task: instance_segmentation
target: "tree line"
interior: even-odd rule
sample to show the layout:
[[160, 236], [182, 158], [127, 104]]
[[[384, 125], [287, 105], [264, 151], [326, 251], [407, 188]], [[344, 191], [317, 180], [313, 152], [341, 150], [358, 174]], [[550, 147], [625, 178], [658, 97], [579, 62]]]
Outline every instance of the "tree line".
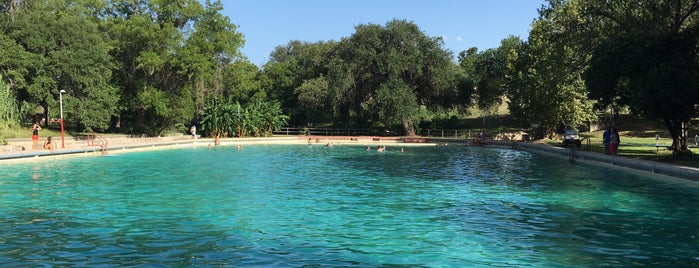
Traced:
[[428, 36], [410, 21], [395, 19], [382, 24], [359, 24], [352, 35], [337, 40], [310, 42], [293, 40], [274, 49], [267, 63], [259, 67], [251, 63], [239, 52], [245, 40], [231, 19], [221, 15], [221, 1], [167, 0], [132, 1], [44, 0], [2, 0], [0, 4], [0, 69], [9, 92], [0, 96], [14, 101], [12, 114], [17, 118], [35, 114], [37, 107], [42, 107], [44, 120], [57, 116], [59, 90], [64, 90], [64, 115], [67, 122], [73, 122], [75, 131], [110, 131], [156, 135], [169, 131], [185, 131], [187, 125], [201, 124], [205, 135], [238, 136], [238, 125], [246, 135], [267, 135], [282, 125], [302, 127], [320, 126], [399, 129], [408, 136], [420, 128], [449, 127], [450, 119], [462, 118], [473, 106], [487, 112], [506, 102], [512, 115], [525, 128], [535, 125], [539, 137], [552, 133], [562, 126], [581, 126], [595, 120], [599, 111], [627, 109], [636, 114], [664, 120], [677, 148], [686, 150], [687, 129], [691, 119], [696, 116], [699, 91], [697, 87], [698, 2], [686, 0], [549, 0], [539, 11], [526, 40], [513, 36], [503, 39], [499, 47], [480, 51], [475, 47], [455, 54], [444, 47], [442, 38]]

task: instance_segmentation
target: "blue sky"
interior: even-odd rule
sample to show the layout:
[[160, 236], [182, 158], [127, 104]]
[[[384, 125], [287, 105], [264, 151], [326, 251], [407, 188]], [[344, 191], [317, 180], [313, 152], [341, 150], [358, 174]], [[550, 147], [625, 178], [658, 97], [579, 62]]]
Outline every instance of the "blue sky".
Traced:
[[526, 40], [532, 21], [538, 17], [537, 9], [544, 4], [546, 0], [223, 0], [223, 15], [228, 16], [233, 24], [239, 25], [238, 31], [244, 35], [246, 43], [241, 52], [253, 63], [260, 66], [268, 61], [269, 55], [277, 46], [284, 45], [293, 40], [312, 42], [333, 40], [338, 41], [353, 34], [355, 26], [370, 23], [382, 25], [393, 19], [403, 19], [415, 23], [426, 35], [431, 37], [442, 36], [445, 41], [445, 48], [451, 50], [456, 56], [461, 51], [475, 46], [480, 50], [497, 47], [502, 39], [512, 34]]

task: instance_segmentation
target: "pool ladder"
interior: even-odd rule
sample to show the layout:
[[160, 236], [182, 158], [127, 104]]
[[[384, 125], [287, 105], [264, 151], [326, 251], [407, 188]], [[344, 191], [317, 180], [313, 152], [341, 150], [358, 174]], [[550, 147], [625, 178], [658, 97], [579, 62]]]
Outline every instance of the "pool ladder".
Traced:
[[101, 148], [102, 155], [104, 155], [108, 154], [108, 141], [104, 138], [100, 136], [96, 135], [96, 133], [92, 132], [93, 133], [89, 133], [87, 138], [88, 146], [100, 146]]

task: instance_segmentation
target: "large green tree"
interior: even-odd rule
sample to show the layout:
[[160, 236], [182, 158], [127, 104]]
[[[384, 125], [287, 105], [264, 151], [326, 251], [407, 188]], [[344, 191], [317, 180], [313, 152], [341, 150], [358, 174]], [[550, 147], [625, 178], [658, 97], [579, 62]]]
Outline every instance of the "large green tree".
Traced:
[[[680, 0], [644, 0], [640, 1], [620, 0], [550, 0], [549, 5], [539, 11], [541, 15], [530, 32], [531, 66], [541, 66], [534, 69], [539, 75], [541, 71], [564, 74], [556, 80], [575, 82], [567, 85], [580, 85], [579, 79], [570, 75], [579, 76], [581, 70], [589, 97], [596, 102], [598, 108], [623, 106], [629, 108], [634, 114], [661, 119], [666, 123], [668, 131], [673, 138], [673, 145], [679, 152], [686, 151], [688, 121], [697, 114], [696, 105], [699, 101], [697, 58], [699, 43], [699, 2]], [[557, 62], [566, 63], [562, 65], [549, 61], [542, 65], [536, 64], [545, 58], [554, 59], [569, 59]]]
[[318, 123], [325, 123], [329, 120], [328, 113], [324, 110], [328, 88], [325, 79], [332, 49], [336, 46], [336, 42], [318, 42], [312, 43], [296, 41], [292, 41], [285, 45], [276, 47], [270, 56], [270, 61], [264, 65], [264, 73], [269, 82], [268, 86], [269, 98], [280, 102], [286, 114], [291, 116], [290, 123], [302, 126], [312, 126]]
[[[466, 73], [468, 78], [466, 81], [471, 83], [473, 88], [475, 103], [477, 107], [487, 114], [495, 110], [507, 99], [506, 96], [515, 92], [521, 88], [521, 75], [522, 71], [521, 67], [524, 63], [526, 56], [526, 44], [516, 36], [511, 36], [502, 40], [499, 47], [488, 49], [482, 52], [478, 52], [476, 47], [461, 52], [459, 56], [459, 66]], [[513, 110], [516, 111], [518, 107], [515, 106]]]
[[65, 90], [64, 106], [66, 120], [76, 124], [79, 129], [107, 129], [110, 117], [114, 114], [118, 95], [117, 89], [109, 84], [112, 66], [106, 45], [98, 29], [98, 24], [91, 18], [91, 5], [84, 1], [49, 0], [45, 1], [31, 1], [3, 17], [5, 37], [0, 36], [0, 42], [4, 43], [12, 54], [1, 59], [3, 72], [7, 74], [21, 102], [42, 106], [43, 116], [47, 123], [50, 116], [57, 117], [59, 91]]
[[564, 126], [576, 127], [585, 125], [596, 118], [592, 103], [587, 96], [588, 92], [583, 79], [583, 74], [586, 69], [590, 55], [588, 43], [589, 39], [583, 38], [576, 39], [566, 34], [567, 18], [576, 14], [570, 14], [568, 9], [561, 8], [554, 4], [540, 10], [540, 17], [533, 22], [528, 41], [517, 49], [517, 60], [512, 62], [509, 80], [510, 84], [506, 95], [509, 102], [509, 109], [514, 117], [539, 126], [537, 136], [541, 137], [545, 135], [554, 133], [559, 127]]
[[[193, 29], [184, 28], [185, 44], [176, 51], [177, 57], [173, 58], [178, 67], [180, 74], [187, 76], [187, 86], [192, 88], [195, 121], [201, 120], [202, 112], [205, 105], [205, 100], [209, 98], [221, 97], [219, 89], [230, 91], [234, 94], [242, 95], [249, 94], [246, 92], [256, 89], [244, 84], [230, 84], [226, 77], [230, 77], [230, 72], [240, 70], [241, 81], [249, 73], [257, 73], [257, 68], [251, 70], [252, 64], [241, 58], [239, 50], [244, 43], [242, 34], [236, 32], [237, 26], [231, 23], [229, 18], [222, 15], [223, 6], [220, 1], [213, 2], [206, 0], [203, 11], [193, 4], [189, 10], [193, 23]], [[183, 119], [192, 115], [185, 112], [181, 115]], [[180, 12], [178, 9], [173, 12]]]
[[112, 54], [117, 61], [114, 83], [124, 90], [120, 103], [122, 110], [115, 123], [131, 132], [157, 134], [178, 123], [195, 122], [201, 118], [206, 98], [216, 97], [216, 92], [221, 92], [224, 85], [225, 67], [238, 58], [238, 50], [243, 44], [242, 35], [236, 32], [237, 27], [219, 13], [223, 6], [219, 2], [206, 1], [203, 7], [199, 1], [193, 0], [178, 1], [174, 4], [166, 0], [134, 1], [123, 0], [111, 2], [105, 25], [113, 49]]
[[[688, 138], [687, 131], [690, 119], [696, 116], [699, 102], [699, 37], [699, 1], [667, 0], [619, 1], [590, 1], [576, 7], [590, 19], [581, 25], [605, 25], [604, 34], [600, 39], [599, 45], [594, 47], [594, 52], [586, 79], [592, 97], [606, 105], [624, 105], [630, 107], [633, 113], [654, 118], [660, 118], [664, 121], [673, 140], [672, 146], [679, 152], [688, 152], [687, 142]], [[567, 5], [572, 5], [578, 1], [572, 1]]]
[[246, 59], [239, 59], [232, 63], [224, 66], [222, 73], [222, 85], [214, 87], [214, 96], [221, 96], [226, 99], [230, 97], [239, 102], [245, 103], [257, 100], [264, 100], [268, 98], [268, 94], [265, 87], [267, 81], [266, 77], [260, 68], [250, 62]]
[[314, 122], [328, 122], [331, 113], [326, 112], [331, 109], [328, 101], [329, 91], [328, 81], [326, 76], [319, 76], [321, 77], [304, 80], [302, 84], [294, 89], [294, 93], [297, 99], [298, 105], [295, 110], [298, 119], [303, 118], [307, 126], [312, 126]]
[[334, 51], [329, 66], [329, 83], [331, 103], [336, 115], [348, 126], [381, 126], [389, 128], [395, 125], [401, 125], [407, 135], [415, 134], [415, 125], [419, 119], [417, 111], [422, 107], [433, 108], [460, 104], [459, 93], [456, 82], [457, 72], [452, 61], [452, 53], [442, 48], [442, 39], [426, 36], [415, 24], [402, 20], [392, 20], [384, 26], [370, 24], [357, 26], [353, 35], [341, 40]]

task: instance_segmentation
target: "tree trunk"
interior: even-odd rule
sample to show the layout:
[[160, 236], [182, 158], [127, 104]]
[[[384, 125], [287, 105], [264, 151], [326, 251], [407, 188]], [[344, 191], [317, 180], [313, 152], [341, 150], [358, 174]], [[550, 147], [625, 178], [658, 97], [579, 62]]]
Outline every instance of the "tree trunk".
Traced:
[[[43, 127], [47, 127], [50, 121], [49, 116], [48, 103], [44, 102], [42, 102], [41, 105], [43, 109], [43, 120], [44, 122]], [[41, 125], [41, 120], [42, 122], [41, 118], [38, 123]]]
[[403, 119], [403, 126], [407, 136], [414, 136], [416, 135], [413, 123], [412, 124], [412, 120], [408, 119]]
[[673, 140], [671, 148], [675, 154], [689, 151], [687, 144], [687, 132], [688, 120], [676, 119], [672, 119], [664, 118], [665, 123], [671, 136]]
[[139, 108], [135, 112], [134, 110], [134, 115], [133, 130], [137, 133], [141, 134], [145, 133], [145, 112], [144, 110]]

